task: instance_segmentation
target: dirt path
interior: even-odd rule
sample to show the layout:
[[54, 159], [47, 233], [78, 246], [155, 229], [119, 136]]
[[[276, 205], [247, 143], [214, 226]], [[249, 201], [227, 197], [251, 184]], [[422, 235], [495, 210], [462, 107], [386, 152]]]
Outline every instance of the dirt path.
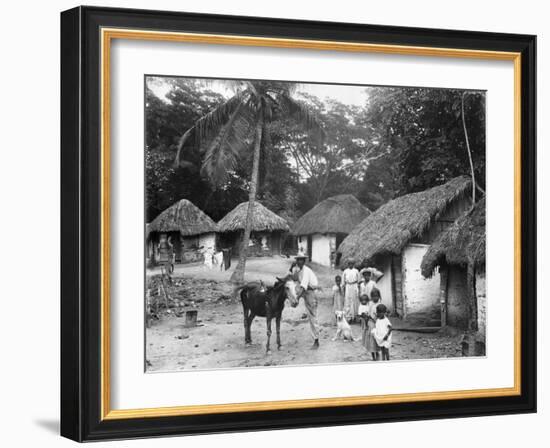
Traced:
[[[247, 260], [245, 277], [245, 281], [263, 280], [269, 284], [273, 283], [276, 276], [285, 276], [294, 259], [281, 256], [265, 257], [251, 258]], [[237, 260], [233, 260], [231, 268], [226, 271], [220, 271], [219, 268], [208, 269], [202, 263], [180, 264], [175, 266], [174, 275], [176, 277], [192, 278], [214, 280], [220, 282], [228, 282], [237, 264]], [[330, 287], [333, 283], [335, 275], [341, 274], [341, 270], [336, 270], [313, 263], [308, 263], [318, 277], [321, 286]], [[160, 274], [160, 267], [147, 270], [147, 276], [151, 275]]]
[[[196, 369], [208, 369], [255, 366], [292, 365], [370, 361], [370, 355], [366, 353], [360, 342], [331, 341], [335, 331], [332, 320], [332, 305], [330, 295], [332, 272], [321, 272], [319, 276], [323, 289], [318, 293], [319, 301], [318, 317], [321, 328], [320, 349], [315, 351], [309, 350], [312, 342], [307, 319], [303, 318], [305, 310], [302, 300], [297, 308], [285, 307], [281, 329], [282, 349], [277, 351], [273, 322], [272, 353], [269, 357], [265, 353], [266, 327], [264, 318], [256, 318], [252, 325], [252, 346], [245, 346], [242, 307], [239, 302], [231, 298], [231, 285], [226, 281], [214, 281], [210, 272], [205, 272], [202, 266], [189, 266], [179, 272], [183, 277], [176, 278], [171, 295], [177, 297], [178, 308], [168, 313], [162, 311], [146, 332], [146, 350], [147, 370], [151, 372]], [[393, 360], [450, 357], [461, 356], [459, 335], [425, 334], [395, 331], [391, 355]], [[268, 262], [268, 273], [261, 259], [259, 263], [251, 263], [247, 278], [252, 279], [262, 278], [254, 273], [260, 268], [265, 281], [272, 279], [272, 271], [289, 265], [288, 260], [273, 268], [273, 261]], [[185, 309], [198, 309], [199, 326], [192, 328], [185, 328]], [[360, 340], [360, 325], [353, 325], [354, 336]], [[202, 272], [209, 274], [210, 280], [202, 279]], [[394, 326], [399, 326], [399, 321], [394, 320]], [[218, 274], [225, 277], [227, 272]]]

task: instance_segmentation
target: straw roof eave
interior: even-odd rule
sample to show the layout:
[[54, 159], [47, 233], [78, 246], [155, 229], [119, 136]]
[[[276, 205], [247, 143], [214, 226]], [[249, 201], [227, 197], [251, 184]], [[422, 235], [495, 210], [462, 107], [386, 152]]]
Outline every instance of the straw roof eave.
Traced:
[[[267, 231], [268, 232], [287, 232], [290, 230], [287, 221], [258, 202], [255, 202], [252, 217], [252, 225], [251, 230], [255, 232]], [[246, 222], [246, 218], [248, 209], [248, 202], [243, 202], [232, 210], [218, 222], [218, 228], [220, 232], [235, 232], [244, 230]]]
[[210, 217], [191, 202], [183, 198], [159, 214], [147, 227], [148, 234], [155, 232], [163, 233], [174, 232], [178, 232], [183, 236], [194, 236], [209, 233], [213, 233], [218, 231], [218, 226]]
[[485, 265], [486, 237], [486, 227], [485, 223], [486, 209], [485, 198], [483, 198], [469, 211], [462, 216], [451, 226], [437, 238], [427, 251], [422, 260], [421, 267], [421, 272], [424, 277], [431, 277], [437, 267], [445, 264], [466, 267], [472, 264], [476, 269]]
[[292, 229], [292, 234], [299, 236], [303, 235], [340, 233], [349, 234], [357, 224], [363, 221], [371, 212], [358, 201], [353, 195], [347, 194], [343, 194], [328, 198], [318, 204], [297, 220]]
[[341, 255], [341, 262], [345, 263], [349, 260], [368, 263], [383, 255], [398, 255], [413, 238], [420, 237], [447, 208], [456, 200], [465, 196], [471, 187], [471, 179], [467, 176], [460, 176], [444, 184], [421, 192], [408, 194], [397, 198], [385, 204], [362, 221], [344, 240], [337, 250]]

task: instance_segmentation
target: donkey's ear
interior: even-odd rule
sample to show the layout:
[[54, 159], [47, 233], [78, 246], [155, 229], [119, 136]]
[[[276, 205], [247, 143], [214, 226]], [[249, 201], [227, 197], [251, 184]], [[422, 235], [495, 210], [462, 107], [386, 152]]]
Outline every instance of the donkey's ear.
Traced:
[[284, 280], [276, 276], [276, 277], [277, 282], [281, 282]]

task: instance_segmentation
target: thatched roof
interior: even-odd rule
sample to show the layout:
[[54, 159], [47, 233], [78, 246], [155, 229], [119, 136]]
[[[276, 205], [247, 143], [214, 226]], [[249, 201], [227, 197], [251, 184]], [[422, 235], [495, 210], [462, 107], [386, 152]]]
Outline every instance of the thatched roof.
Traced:
[[292, 233], [296, 235], [308, 235], [318, 233], [322, 234], [331, 233], [342, 233], [349, 234], [355, 226], [365, 219], [371, 212], [358, 201], [353, 195], [347, 194], [343, 194], [328, 198], [318, 204], [297, 220], [292, 229]]
[[213, 232], [217, 232], [217, 225], [210, 217], [188, 200], [182, 199], [171, 206], [159, 214], [149, 225], [147, 229], [149, 233], [154, 232], [180, 232], [182, 236], [190, 236]]
[[[289, 227], [287, 221], [268, 209], [258, 202], [255, 201], [252, 216], [252, 231], [258, 232], [261, 231], [289, 231]], [[248, 202], [243, 202], [232, 210], [218, 222], [219, 232], [230, 232], [244, 230], [248, 206]]]
[[390, 254], [398, 255], [411, 239], [421, 236], [434, 221], [445, 212], [449, 205], [457, 199], [464, 196], [471, 187], [471, 179], [466, 176], [459, 176], [442, 185], [421, 192], [408, 194], [397, 198], [385, 204], [362, 221], [343, 241], [338, 250], [342, 255], [341, 262], [346, 263], [350, 258], [358, 262], [372, 262], [375, 256]]
[[421, 269], [423, 277], [430, 277], [433, 273], [435, 268], [443, 263], [454, 265], [466, 266], [471, 263], [476, 267], [485, 265], [486, 229], [485, 223], [486, 209], [485, 198], [483, 198], [469, 211], [462, 216], [451, 226], [436, 239], [424, 256], [421, 265]]

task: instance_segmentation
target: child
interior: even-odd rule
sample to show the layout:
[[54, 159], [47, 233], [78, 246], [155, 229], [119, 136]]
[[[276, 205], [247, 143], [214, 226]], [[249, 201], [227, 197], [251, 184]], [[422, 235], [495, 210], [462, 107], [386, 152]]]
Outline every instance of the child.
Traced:
[[367, 349], [367, 341], [369, 337], [368, 321], [369, 305], [369, 299], [367, 295], [360, 295], [360, 304], [358, 309], [358, 313], [361, 323], [361, 329], [362, 337], [361, 341], [363, 346]]
[[336, 321], [336, 311], [343, 311], [344, 303], [344, 292], [342, 286], [342, 278], [338, 274], [335, 278], [335, 284], [332, 289], [333, 297], [333, 315]]
[[364, 295], [368, 296], [370, 301], [370, 294], [372, 290], [372, 288], [377, 284], [372, 280], [371, 273], [371, 272], [365, 269], [361, 270], [362, 279], [360, 283], [359, 284], [359, 294], [360, 296]]
[[370, 301], [368, 302], [367, 317], [367, 332], [364, 344], [365, 347], [371, 354], [373, 361], [378, 361], [380, 357], [380, 348], [376, 342], [373, 332], [375, 328], [376, 324], [377, 315], [376, 308], [378, 305], [381, 298], [379, 290], [377, 288], [373, 288], [371, 292]]
[[376, 307], [377, 320], [376, 318], [375, 328], [372, 331], [377, 344], [380, 348], [382, 353], [382, 360], [389, 360], [390, 358], [389, 350], [391, 346], [391, 340], [392, 326], [386, 314], [387, 312], [387, 307], [382, 304], [378, 304]]

